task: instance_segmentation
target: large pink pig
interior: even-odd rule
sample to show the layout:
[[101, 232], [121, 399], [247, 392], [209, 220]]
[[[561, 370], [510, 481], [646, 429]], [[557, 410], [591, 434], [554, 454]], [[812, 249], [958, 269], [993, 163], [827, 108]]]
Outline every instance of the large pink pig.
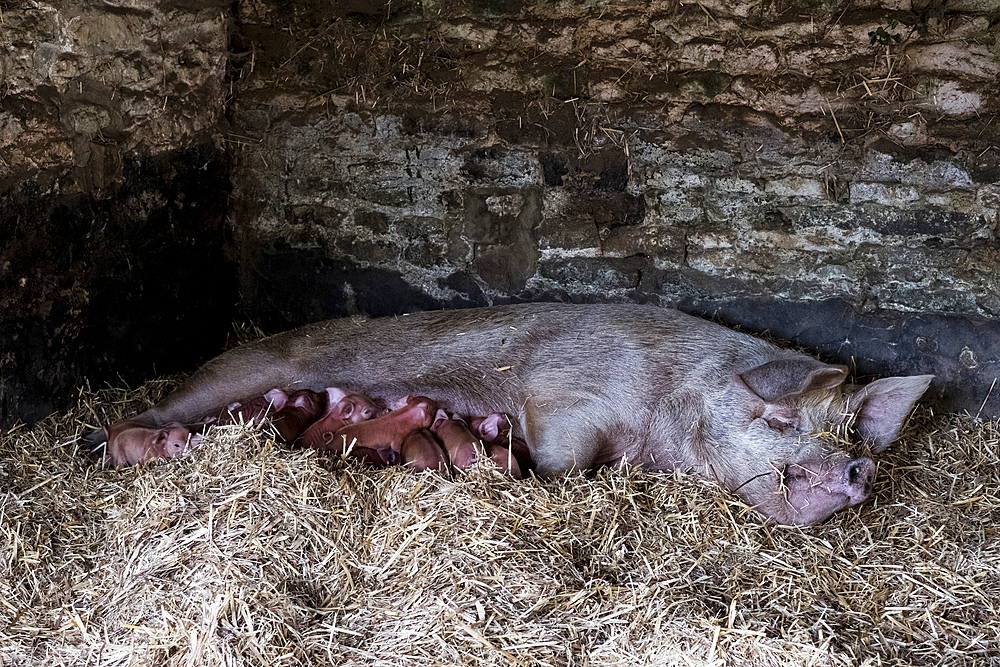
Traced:
[[525, 439], [539, 475], [555, 475], [623, 462], [650, 470], [687, 470], [725, 486], [774, 523], [814, 524], [842, 509], [863, 502], [872, 492], [876, 466], [870, 456], [859, 456], [820, 434], [838, 429], [875, 455], [896, 439], [909, 410], [931, 382], [931, 375], [883, 378], [862, 387], [845, 384], [847, 370], [674, 310], [631, 304], [531, 303], [363, 320], [355, 317], [317, 323], [232, 349], [206, 364], [169, 397], [134, 420], [152, 428], [171, 422], [190, 423], [243, 397], [261, 394], [275, 387], [297, 386], [315, 390], [334, 385], [394, 400], [410, 394], [421, 394], [461, 414], [505, 413], [514, 416], [514, 435]]

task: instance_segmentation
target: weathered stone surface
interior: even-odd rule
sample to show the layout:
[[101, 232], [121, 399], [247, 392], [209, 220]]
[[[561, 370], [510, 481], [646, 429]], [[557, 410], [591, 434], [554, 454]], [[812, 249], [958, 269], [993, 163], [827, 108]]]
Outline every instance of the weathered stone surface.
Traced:
[[224, 224], [229, 188], [228, 166], [218, 126], [224, 115], [224, 80], [227, 63], [227, 19], [222, 4], [211, 0], [187, 2], [72, 3], [58, 1], [5, 3], [0, 14], [0, 425], [40, 418], [68, 401], [82, 381], [136, 383], [154, 374], [183, 370], [217, 352], [234, 317], [234, 268], [226, 259]]
[[[956, 406], [989, 387], [992, 353], [984, 338], [1000, 312], [1000, 150], [1000, 54], [993, 3], [829, 2], [485, 2], [474, 0], [287, 2], [265, 0], [116, 3], [92, 8], [53, 0], [4, 9], [0, 71], [9, 82], [0, 101], [0, 183], [34, 207], [77, 192], [88, 202], [120, 198], [127, 165], [227, 132], [228, 166], [209, 171], [230, 181], [227, 237], [231, 250], [243, 308], [270, 330], [331, 316], [546, 299], [683, 304], [730, 303], [732, 322], [777, 330], [782, 321], [836, 319], [829, 329], [855, 341], [860, 373], [939, 372], [942, 405]], [[151, 202], [175, 211], [169, 225], [191, 225], [197, 214], [172, 201], [171, 186], [150, 184], [130, 226], [143, 230]], [[832, 357], [845, 352], [816, 333], [780, 330]], [[75, 243], [101, 228], [96, 218], [60, 232]], [[21, 182], [45, 177], [41, 170], [62, 174], [58, 192], [47, 186], [30, 190]], [[898, 355], [891, 360], [863, 347], [866, 330], [873, 346], [891, 340]], [[50, 312], [71, 312], [75, 296], [63, 286]], [[946, 326], [965, 344], [957, 351], [941, 340]]]
[[[983, 114], [998, 108], [998, 43], [978, 8], [942, 17], [904, 3], [863, 2], [848, 13], [838, 4], [804, 4], [795, 15], [758, 5], [721, 2], [605, 4], [599, 10], [564, 2], [549, 6], [437, 2], [408, 7], [378, 27], [398, 42], [357, 39], [374, 29], [349, 22], [314, 49], [336, 64], [350, 61], [343, 48], [356, 40], [369, 45], [370, 70], [356, 70], [354, 95], [327, 91], [309, 74], [284, 87], [278, 109], [295, 109], [294, 118], [277, 113], [268, 71], [242, 74], [232, 119], [252, 141], [243, 146], [234, 174], [237, 201], [258, 199], [236, 218], [254, 231], [255, 243], [289, 242], [290, 252], [322, 246], [338, 261], [389, 271], [439, 304], [467, 305], [533, 299], [650, 301], [667, 305], [713, 299], [762, 299], [761, 303], [845, 304], [829, 316], [890, 322], [895, 313], [941, 313], [958, 330], [995, 315], [1000, 304], [997, 266], [997, 131]], [[288, 212], [321, 197], [330, 223], [304, 228]], [[251, 263], [242, 267], [244, 293], [259, 273]], [[916, 373], [927, 358], [908, 355]], [[944, 370], [953, 354], [930, 365]], [[422, 20], [435, 26], [430, 44]]]
[[4, 87], [0, 107], [0, 181], [18, 179], [41, 170], [73, 164], [76, 177], [64, 186], [86, 192], [106, 188], [120, 180], [123, 155], [134, 150], [153, 153], [188, 145], [202, 133], [212, 132], [223, 115], [227, 20], [220, 1], [202, 0], [176, 4], [141, 0], [97, 6], [55, 0], [5, 6], [0, 34], [0, 69]]

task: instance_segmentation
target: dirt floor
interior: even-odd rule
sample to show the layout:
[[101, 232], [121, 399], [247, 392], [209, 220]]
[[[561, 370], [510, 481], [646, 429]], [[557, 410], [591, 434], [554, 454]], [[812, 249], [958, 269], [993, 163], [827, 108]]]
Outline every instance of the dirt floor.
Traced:
[[483, 467], [453, 480], [395, 470], [365, 470], [354, 463], [283, 449], [260, 434], [229, 427], [215, 430], [207, 445], [171, 462], [114, 471], [100, 470], [85, 460], [75, 439], [86, 427], [133, 414], [173, 386], [167, 379], [132, 391], [82, 392], [77, 408], [0, 437], [0, 665], [52, 665], [1000, 665], [1000, 426], [921, 409], [880, 465], [874, 500], [810, 529], [771, 527], [719, 487], [682, 475], [603, 471], [591, 477], [513, 481]]

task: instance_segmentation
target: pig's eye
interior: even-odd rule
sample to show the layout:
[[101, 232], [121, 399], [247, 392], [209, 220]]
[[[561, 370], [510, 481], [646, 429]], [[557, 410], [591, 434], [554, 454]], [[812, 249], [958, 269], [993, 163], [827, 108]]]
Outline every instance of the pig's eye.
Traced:
[[366, 419], [370, 419], [372, 415], [372, 410], [369, 408], [365, 408], [362, 412], [362, 416]]
[[781, 485], [783, 490], [785, 490], [805, 484], [811, 485], [812, 479], [816, 476], [813, 472], [800, 465], [790, 464], [784, 467], [781, 472]]

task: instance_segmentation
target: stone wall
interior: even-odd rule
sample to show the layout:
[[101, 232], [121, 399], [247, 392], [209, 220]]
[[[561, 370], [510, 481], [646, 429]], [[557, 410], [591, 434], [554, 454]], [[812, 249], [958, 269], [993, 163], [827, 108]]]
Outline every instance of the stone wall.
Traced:
[[[998, 3], [626, 3], [523, 2], [395, 2], [365, 14], [280, 13], [267, 2], [242, 2], [239, 26], [259, 64], [241, 69], [231, 119], [241, 137], [232, 181], [244, 253], [240, 280], [244, 294], [275, 294], [275, 286], [291, 285], [306, 298], [251, 298], [247, 307], [271, 329], [356, 312], [387, 314], [415, 308], [471, 306], [522, 300], [641, 301], [672, 305], [783, 338], [857, 369], [858, 376], [937, 372], [933, 398], [941, 408], [979, 410], [1000, 370], [997, 214], [1000, 197]], [[985, 405], [986, 414], [1000, 414], [1000, 396]]]
[[[176, 266], [229, 266], [244, 311], [270, 331], [326, 317], [535, 300], [638, 301], [674, 306], [790, 340], [833, 361], [853, 364], [859, 376], [937, 372], [931, 398], [939, 407], [1000, 415], [1000, 392], [986, 400], [1000, 366], [998, 208], [1000, 204], [1000, 45], [997, 41], [1000, 2], [861, 1], [735, 2], [523, 2], [519, 0], [343, 0], [326, 4], [253, 0], [223, 4], [194, 0], [183, 3], [130, 2], [102, 8], [30, 4], [6, 8], [0, 71], [10, 83], [0, 104], [0, 181], [8, 201], [46, 203], [29, 219], [51, 221], [48, 203], [67, 195], [128, 210], [120, 229], [144, 230], [148, 216], [125, 202], [126, 164], [144, 165], [155, 156], [209, 154], [213, 167], [200, 192], [212, 216], [173, 201], [176, 190], [153, 179], [146, 190], [174, 208], [152, 226], [162, 233], [179, 226], [200, 237], [208, 255], [178, 253]], [[182, 310], [232, 315], [233, 288], [220, 277], [220, 289], [178, 293]], [[45, 300], [19, 282], [25, 273], [1, 262], [0, 281], [29, 308]], [[97, 216], [58, 236], [80, 243], [101, 226]], [[10, 235], [5, 216], [0, 254], [15, 256], [24, 231]], [[79, 317], [103, 327], [85, 303]], [[48, 179], [65, 189], [33, 186]], [[67, 290], [64, 277], [48, 294]], [[132, 284], [150, 285], [148, 272]]]
[[75, 2], [0, 2], [0, 425], [37, 419], [68, 402], [87, 378], [95, 389], [107, 382], [136, 384], [157, 374], [181, 371], [217, 353], [234, 321], [235, 265], [226, 250], [225, 214], [228, 203], [230, 164], [222, 141], [228, 20], [221, 3]]

